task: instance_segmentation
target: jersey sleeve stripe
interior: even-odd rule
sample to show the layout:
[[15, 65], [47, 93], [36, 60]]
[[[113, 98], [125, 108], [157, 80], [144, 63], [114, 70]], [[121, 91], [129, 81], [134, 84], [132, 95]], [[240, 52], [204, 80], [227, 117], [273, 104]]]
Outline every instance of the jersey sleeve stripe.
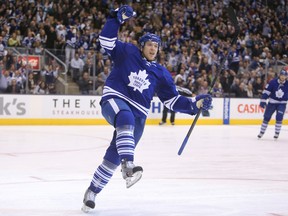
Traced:
[[265, 91], [264, 89], [263, 94], [267, 94], [268, 96], [272, 93], [270, 91], [266, 90]]
[[179, 94], [178, 96], [176, 96], [170, 99], [171, 100], [164, 101], [164, 104], [168, 109], [173, 110], [173, 107], [176, 102], [180, 96]]

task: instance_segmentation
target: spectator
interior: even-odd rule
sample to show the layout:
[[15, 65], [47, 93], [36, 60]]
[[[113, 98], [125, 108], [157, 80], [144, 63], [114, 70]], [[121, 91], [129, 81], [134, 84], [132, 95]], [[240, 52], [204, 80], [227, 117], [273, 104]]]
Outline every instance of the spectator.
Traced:
[[7, 88], [9, 84], [8, 81], [7, 76], [5, 76], [5, 73], [9, 74], [8, 72], [4, 72], [7, 70], [3, 70], [3, 62], [4, 61], [0, 60], [0, 93], [5, 93]]
[[27, 36], [23, 39], [22, 43], [27, 49], [28, 47], [29, 53], [29, 54], [33, 54], [33, 50], [35, 39], [35, 33], [30, 30], [28, 30]]
[[7, 87], [6, 92], [8, 93], [15, 94], [19, 94], [21, 91], [21, 86], [17, 82], [16, 78], [12, 78], [11, 80], [11, 84]]
[[36, 39], [33, 45], [34, 47], [34, 53], [32, 54], [38, 55], [42, 55], [44, 51], [43, 45], [42, 45], [40, 40], [38, 39]]
[[106, 66], [104, 66], [104, 70], [99, 74], [98, 74], [97, 78], [96, 87], [96, 95], [102, 95], [103, 91], [103, 88], [106, 81], [110, 73], [110, 71], [108, 67]]
[[41, 95], [45, 94], [49, 94], [49, 90], [48, 90], [46, 85], [44, 81], [39, 81], [39, 82], [34, 89], [34, 92], [32, 93], [37, 94], [43, 94]]
[[[123, 33], [118, 36], [136, 44], [142, 30], [161, 34], [163, 45], [161, 49], [159, 62], [163, 65], [172, 65], [174, 71], [180, 71], [180, 62], [187, 64], [191, 61], [198, 65], [199, 61], [198, 55], [208, 57], [208, 64], [212, 65], [219, 62], [229, 50], [232, 57], [228, 59], [230, 64], [224, 63], [232, 70], [238, 73], [247, 73], [254, 79], [251, 72], [260, 68], [261, 77], [265, 71], [263, 63], [269, 63], [268, 67], [273, 67], [280, 62], [288, 63], [288, 44], [287, 27], [287, 4], [279, 4], [275, 6], [269, 2], [257, 1], [257, 7], [249, 8], [250, 4], [239, 1], [233, 1], [240, 25], [240, 33], [235, 52], [234, 47], [230, 48], [229, 43], [234, 32], [233, 28], [227, 20], [223, 18], [225, 14], [224, 5], [221, 1], [199, 0], [196, 5], [191, 1], [184, 1], [177, 5], [172, 1], [167, 5], [158, 0], [151, 2], [143, 0], [140, 8], [138, 2], [130, 1], [135, 6], [137, 13], [142, 14], [142, 10], [147, 12], [138, 19], [123, 25]], [[95, 52], [96, 73], [103, 71], [104, 64], [110, 60], [106, 51], [99, 46], [98, 38], [101, 27], [106, 20], [105, 14], [107, 10], [121, 5], [115, 0], [110, 0], [109, 4], [98, 1], [81, 1], [70, 4], [65, 1], [47, 1], [37, 4], [32, 1], [3, 1], [3, 7], [9, 4], [9, 9], [2, 17], [1, 37], [4, 44], [4, 53], [1, 58], [8, 69], [11, 65], [5, 60], [7, 52], [6, 46], [29, 47], [29, 53], [33, 53], [37, 44], [23, 39], [31, 33], [35, 36], [34, 40], [39, 37], [43, 48], [52, 49], [56, 48], [55, 53], [64, 60], [69, 68], [73, 53], [81, 46], [85, 51], [90, 50]], [[66, 57], [64, 52], [66, 42], [73, 44]], [[237, 58], [242, 59], [243, 63], [237, 72]], [[76, 35], [68, 38], [67, 29], [71, 33], [76, 29]], [[200, 74], [196, 72], [188, 75], [197, 78]], [[147, 23], [145, 16], [154, 18]], [[210, 69], [205, 68], [206, 74], [211, 75]], [[204, 69], [201, 64], [200, 73]], [[231, 86], [231, 82], [227, 82], [229, 86], [229, 90]], [[233, 64], [233, 56], [236, 61]], [[221, 81], [223, 75], [219, 75]], [[222, 85], [224, 92], [226, 87]], [[66, 46], [68, 50], [71, 46]], [[239, 81], [243, 81], [241, 76]], [[148, 9], [150, 7], [156, 10]], [[45, 34], [47, 38], [45, 43]], [[70, 59], [66, 61], [65, 57]]]
[[84, 65], [84, 64], [83, 60], [79, 58], [79, 54], [77, 52], [73, 58], [72, 57], [71, 64], [71, 77], [74, 82], [78, 82], [79, 79], [83, 69]]
[[[79, 39], [77, 35], [77, 32], [76, 27], [72, 26], [68, 26], [70, 27], [67, 29], [66, 41], [65, 48], [65, 62], [68, 67], [70, 65], [70, 61], [75, 58], [75, 51], [78, 45], [78, 41]], [[71, 66], [72, 68], [72, 65]]]
[[66, 38], [67, 32], [64, 26], [65, 25], [60, 24], [58, 25], [57, 25], [56, 29], [57, 39], [56, 48], [61, 50], [62, 49], [63, 49], [66, 43]]
[[6, 44], [4, 41], [2, 36], [0, 36], [0, 60], [3, 60], [6, 55], [7, 55]]
[[169, 51], [168, 58], [168, 64], [171, 65], [173, 70], [176, 70], [178, 68], [179, 62], [179, 57], [173, 49], [170, 53]]
[[212, 90], [212, 96], [215, 97], [223, 97], [223, 91], [221, 83], [220, 84], [219, 80], [220, 79], [216, 80], [215, 84]]
[[[49, 49], [53, 49], [57, 48], [58, 49], [62, 49], [62, 45], [65, 43], [61, 43], [61, 40], [58, 39], [57, 36], [55, 29], [53, 26], [51, 26], [49, 22], [47, 22], [44, 27], [46, 35], [47, 35], [46, 47], [45, 48]], [[50, 19], [46, 19], [47, 21]], [[59, 45], [60, 43], [61, 45]]]
[[33, 94], [36, 84], [34, 77], [34, 73], [32, 72], [31, 71], [28, 75], [28, 89], [29, 93]]
[[20, 41], [18, 37], [17, 39], [17, 33], [15, 32], [14, 31], [8, 41], [8, 46], [11, 47], [16, 47], [21, 46], [21, 42]]
[[201, 71], [202, 73], [203, 70], [208, 74], [212, 72], [212, 66], [208, 63], [208, 59], [207, 57], [202, 55], [201, 60], [201, 62], [199, 66], [199, 71]]
[[52, 65], [46, 66], [45, 70], [42, 71], [42, 76], [44, 77], [45, 83], [46, 86], [49, 92], [49, 94], [55, 94], [56, 92], [56, 81], [58, 77], [59, 66], [55, 66], [51, 64]]
[[[89, 76], [93, 76], [94, 70], [93, 72], [93, 68], [94, 68], [92, 63], [92, 59], [87, 59], [84, 65], [83, 70], [84, 71], [88, 72]], [[95, 74], [96, 76], [96, 71]]]
[[184, 85], [185, 87], [187, 83], [185, 82], [187, 82], [185, 74], [185, 69], [183, 68], [181, 68], [179, 74], [176, 75], [174, 79], [174, 82], [177, 83], [184, 82]]
[[249, 98], [253, 98], [254, 96], [254, 92], [252, 83], [248, 83], [246, 93], [247, 91], [247, 97]]
[[15, 79], [17, 84], [22, 92], [23, 91], [25, 90], [25, 84], [27, 79], [25, 75], [26, 73], [27, 72], [22, 72], [21, 69], [17, 69], [19, 70], [15, 70], [15, 72], [12, 77], [12, 79]]
[[42, 47], [46, 47], [47, 40], [47, 36], [45, 31], [44, 28], [42, 29], [40, 29], [38, 34], [36, 35], [35, 40], [40, 42], [40, 43]]
[[91, 78], [90, 80], [89, 73], [86, 71], [84, 71], [81, 78], [78, 83], [79, 87], [79, 90], [82, 95], [86, 95], [90, 94], [90, 92], [92, 89], [92, 83], [93, 85]]
[[253, 85], [254, 92], [254, 96], [256, 97], [260, 97], [262, 95], [263, 87], [263, 83], [261, 77], [257, 76], [255, 82], [251, 85]]

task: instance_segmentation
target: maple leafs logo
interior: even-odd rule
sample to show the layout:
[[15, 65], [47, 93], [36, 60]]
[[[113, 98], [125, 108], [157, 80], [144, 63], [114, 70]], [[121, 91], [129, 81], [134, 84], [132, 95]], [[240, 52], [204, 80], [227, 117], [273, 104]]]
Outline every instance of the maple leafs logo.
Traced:
[[148, 75], [146, 72], [146, 70], [139, 70], [139, 71], [138, 75], [136, 72], [131, 72], [129, 76], [128, 76], [130, 83], [129, 82], [128, 86], [132, 87], [134, 91], [138, 90], [141, 94], [143, 91], [143, 90], [148, 89], [151, 83], [150, 82], [148, 79], [146, 79]]
[[282, 98], [284, 94], [285, 93], [281, 90], [283, 89], [280, 89], [275, 92], [277, 98]]

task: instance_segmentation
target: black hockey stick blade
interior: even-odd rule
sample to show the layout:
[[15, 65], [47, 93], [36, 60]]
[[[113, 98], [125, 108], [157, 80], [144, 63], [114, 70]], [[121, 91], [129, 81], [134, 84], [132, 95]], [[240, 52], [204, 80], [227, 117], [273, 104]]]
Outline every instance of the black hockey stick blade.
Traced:
[[[227, 11], [228, 17], [233, 26], [235, 30], [235, 33], [233, 38], [231, 42], [231, 46], [236, 43], [240, 30], [239, 24], [233, 7], [229, 6], [227, 9]], [[178, 153], [178, 155], [181, 155], [184, 149], [193, 130], [199, 117], [202, 110], [201, 108], [200, 108], [193, 121], [191, 126], [190, 126], [189, 130], [184, 139], [181, 146], [180, 147]], [[211, 92], [217, 80], [223, 69], [224, 64], [227, 59], [228, 56], [226, 55], [222, 60], [214, 78], [212, 82], [208, 93], [211, 94]]]

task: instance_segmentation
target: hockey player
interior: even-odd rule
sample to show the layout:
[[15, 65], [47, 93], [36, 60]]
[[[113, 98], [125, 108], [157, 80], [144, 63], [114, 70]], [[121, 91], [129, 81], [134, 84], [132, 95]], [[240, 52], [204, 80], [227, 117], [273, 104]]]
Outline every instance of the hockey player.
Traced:
[[[282, 121], [285, 113], [287, 101], [288, 99], [288, 83], [287, 79], [288, 73], [288, 66], [284, 66], [281, 70], [279, 74], [279, 77], [270, 81], [266, 86], [262, 94], [260, 105], [263, 109], [266, 108], [264, 113], [264, 117], [258, 137], [260, 139], [264, 134], [267, 128], [269, 122], [274, 112], [276, 112], [276, 121], [274, 139], [278, 139], [282, 125]], [[269, 97], [269, 101], [267, 105], [266, 101]]]
[[121, 169], [122, 175], [126, 182], [127, 189], [140, 180], [143, 170], [141, 166], [134, 166], [134, 150], [142, 135], [146, 119], [153, 97], [156, 93], [165, 106], [172, 110], [193, 115], [197, 113], [200, 107], [207, 110], [211, 107], [212, 98], [207, 94], [189, 98], [179, 95], [169, 71], [155, 61], [161, 43], [160, 39], [157, 35], [150, 33], [146, 33], [139, 39], [140, 45], [140, 49], [136, 46], [130, 43], [123, 43], [117, 39], [117, 33], [121, 24], [136, 15], [130, 6], [124, 5], [114, 11], [105, 24], [99, 37], [100, 44], [110, 56], [114, 64], [110, 74], [105, 83], [103, 90], [103, 95], [100, 102], [102, 114], [105, 118], [115, 129], [111, 143], [107, 149], [102, 162], [95, 172], [89, 187], [86, 191], [84, 197], [82, 211], [87, 212], [95, 207], [95, 198], [108, 182], [112, 176], [117, 167], [121, 164]]

